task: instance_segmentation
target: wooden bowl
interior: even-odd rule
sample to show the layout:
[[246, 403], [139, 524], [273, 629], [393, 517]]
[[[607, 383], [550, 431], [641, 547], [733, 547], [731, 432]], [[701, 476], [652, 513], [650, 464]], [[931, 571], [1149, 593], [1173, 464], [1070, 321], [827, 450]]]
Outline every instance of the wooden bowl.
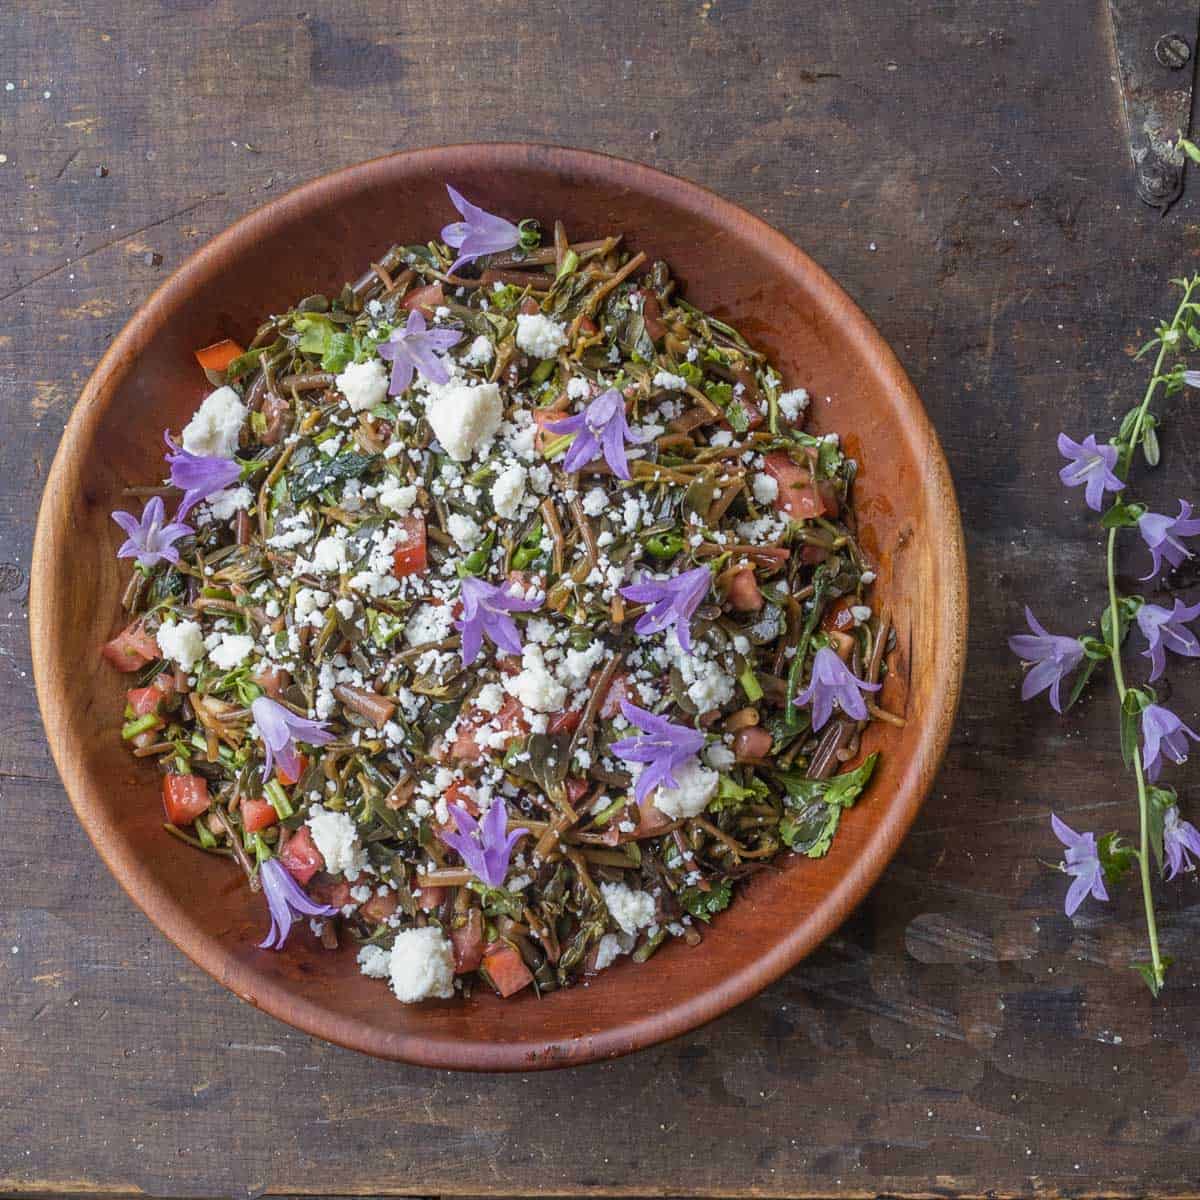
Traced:
[[[959, 516], [946, 461], [913, 387], [879, 333], [833, 280], [783, 235], [703, 188], [637, 164], [591, 153], [543, 146], [491, 144], [429, 149], [391, 155], [314, 180], [247, 216], [200, 250], [160, 287], [123, 330], [94, 371], [64, 433], [43, 497], [32, 561], [31, 628], [37, 690], [51, 749], [78, 817], [119, 883], [159, 928], [204, 970], [246, 1000], [304, 1031], [363, 1052], [435, 1067], [526, 1071], [614, 1057], [693, 1029], [754, 994], [802, 959], [853, 910], [892, 857], [932, 782], [952, 729], [963, 669], [967, 615], [965, 561]], [[162, 429], [181, 427], [207, 390], [192, 351], [225, 336], [248, 340], [262, 317], [314, 292], [334, 293], [395, 241], [427, 239], [454, 217], [443, 186], [447, 181], [499, 214], [563, 220], [579, 240], [621, 229], [632, 246], [670, 261], [691, 301], [735, 324], [782, 368], [786, 384], [810, 389], [816, 431], [839, 430], [861, 467], [855, 488], [863, 545], [878, 565], [876, 603], [894, 614], [899, 635], [884, 703], [907, 716], [906, 728], [872, 727], [865, 742], [884, 754], [866, 799], [847, 814], [829, 855], [820, 861], [785, 856], [707, 929], [701, 946], [668, 945], [643, 967], [624, 959], [584, 987], [504, 1002], [480, 989], [469, 1002], [396, 1003], [383, 984], [359, 975], [351, 947], [330, 955], [299, 925], [283, 954], [255, 949], [268, 924], [265, 903], [249, 892], [236, 865], [195, 852], [164, 834], [156, 770], [132, 759], [119, 737], [126, 680], [100, 661], [99, 646], [120, 626], [119, 597], [130, 567], [113, 556], [122, 535], [108, 514], [122, 505], [121, 488], [163, 476]]]

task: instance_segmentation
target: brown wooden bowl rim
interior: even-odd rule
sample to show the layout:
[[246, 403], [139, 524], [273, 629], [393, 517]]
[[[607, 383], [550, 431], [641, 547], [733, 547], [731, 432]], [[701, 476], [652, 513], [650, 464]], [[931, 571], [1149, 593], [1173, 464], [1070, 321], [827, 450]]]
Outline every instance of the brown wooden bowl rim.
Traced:
[[[755, 994], [791, 968], [835, 930], [880, 876], [915, 818], [948, 744], [964, 676], [967, 624], [967, 576], [962, 527], [948, 464], [917, 394], [896, 357], [872, 323], [828, 273], [765, 221], [700, 185], [632, 161], [590, 151], [532, 143], [495, 142], [438, 146], [394, 153], [334, 171], [296, 187], [237, 221], [190, 256], [137, 310], [96, 366], [66, 427], [46, 482], [36, 529], [31, 568], [30, 627], [36, 689], [54, 760], [77, 816], [104, 862], [133, 902], [200, 968], [244, 999], [306, 1033], [369, 1054], [435, 1068], [524, 1071], [609, 1058], [677, 1036], [710, 1021]], [[58, 549], [56, 529], [68, 528], [73, 490], [58, 479], [106, 415], [106, 401], [172, 311], [208, 272], [217, 270], [281, 218], [326, 205], [332, 195], [345, 194], [388, 180], [401, 166], [403, 175], [435, 172], [448, 179], [464, 161], [497, 169], [547, 168], [619, 181], [632, 193], [704, 213], [722, 225], [739, 224], [763, 241], [786, 273], [802, 276], [824, 295], [844, 337], [885, 378], [906, 409], [914, 440], [923, 442], [928, 473], [922, 484], [939, 498], [937, 523], [925, 535], [938, 540], [946, 601], [934, 618], [940, 651], [936, 669], [940, 711], [921, 713], [922, 732], [909, 765], [859, 857], [797, 926], [770, 950], [670, 1008], [638, 1015], [587, 1035], [584, 1048], [536, 1038], [490, 1043], [390, 1032], [338, 1015], [295, 996], [283, 981], [263, 977], [202, 930], [127, 846], [106, 815], [101, 787], [83, 773], [80, 740], [71, 730], [54, 727], [50, 714], [64, 710], [69, 671], [58, 670], [50, 564]], [[926, 786], [917, 776], [927, 766]]]

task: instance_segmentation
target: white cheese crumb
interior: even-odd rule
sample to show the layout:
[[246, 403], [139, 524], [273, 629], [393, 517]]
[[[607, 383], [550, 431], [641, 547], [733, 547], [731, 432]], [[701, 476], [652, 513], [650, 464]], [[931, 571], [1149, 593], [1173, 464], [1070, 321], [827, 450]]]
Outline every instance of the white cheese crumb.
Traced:
[[778, 483], [775, 478], [767, 474], [759, 474], [754, 477], [752, 487], [755, 500], [762, 505], [770, 504], [775, 500], [778, 494]]
[[536, 712], [551, 713], [558, 711], [564, 706], [567, 696], [567, 690], [556, 681], [545, 665], [541, 647], [535, 644], [527, 644], [522, 652], [523, 670], [516, 675], [507, 677], [504, 682], [504, 688], [527, 708]]
[[472, 342], [464, 357], [464, 362], [472, 366], [481, 366], [491, 361], [494, 356], [494, 349], [489, 338], [484, 335], [479, 335]]
[[375, 979], [387, 978], [390, 972], [390, 964], [391, 956], [390, 952], [377, 945], [369, 944], [363, 946], [358, 953], [357, 960], [362, 974]]
[[447, 637], [451, 628], [452, 612], [451, 606], [447, 604], [426, 604], [418, 608], [410, 617], [405, 627], [404, 635], [407, 643], [412, 646], [441, 641]]
[[426, 415], [438, 440], [452, 458], [460, 462], [469, 460], [478, 446], [494, 437], [502, 418], [503, 406], [498, 385], [494, 383], [471, 385], [453, 381], [445, 385], [435, 385], [429, 388]]
[[201, 627], [198, 622], [187, 620], [181, 622], [168, 622], [161, 625], [155, 638], [164, 657], [176, 663], [185, 671], [190, 671], [204, 654], [205, 648]]
[[634, 935], [640, 929], [650, 925], [654, 921], [655, 905], [653, 897], [647, 892], [632, 889], [623, 883], [602, 883], [600, 887], [605, 903], [614, 921], [626, 934]]
[[378, 496], [378, 501], [381, 506], [399, 515], [403, 515], [409, 512], [415, 504], [417, 496], [417, 489], [415, 485], [398, 486], [389, 484], [384, 486]]
[[206, 502], [208, 510], [212, 518], [219, 521], [228, 520], [235, 516], [237, 512], [249, 509], [254, 501], [254, 495], [247, 486], [242, 485], [217, 492], [209, 496]]
[[317, 542], [313, 552], [313, 566], [318, 572], [328, 574], [339, 573], [347, 564], [347, 549], [345, 541], [341, 538], [336, 536], [327, 536]]
[[247, 412], [233, 387], [224, 386], [208, 395], [182, 432], [183, 448], [191, 454], [229, 458], [233, 456], [237, 448], [239, 434]]
[[591, 389], [589, 383], [585, 378], [578, 376], [574, 376], [567, 381], [566, 390], [567, 394], [570, 399], [581, 399], [587, 397], [590, 393]]
[[356, 875], [362, 870], [366, 857], [358, 839], [356, 826], [351, 818], [344, 813], [329, 811], [320, 806], [314, 806], [310, 811], [306, 824], [310, 831], [314, 844], [323, 857], [326, 870], [332, 874]]
[[396, 936], [390, 956], [390, 973], [392, 989], [397, 999], [405, 1004], [432, 998], [450, 999], [454, 994], [454, 962], [452, 945], [442, 932], [433, 925], [422, 928], [402, 931]]
[[582, 506], [585, 513], [590, 516], [597, 516], [604, 512], [607, 505], [607, 495], [602, 487], [593, 487], [583, 497]]
[[226, 634], [220, 635], [220, 640], [209, 652], [210, 661], [223, 670], [229, 670], [237, 666], [246, 659], [253, 650], [255, 645], [254, 638], [248, 635]]
[[660, 370], [655, 375], [652, 382], [654, 387], [678, 391], [684, 391], [687, 386], [687, 381], [684, 377]]
[[451, 513], [448, 518], [447, 525], [447, 530], [461, 549], [469, 551], [477, 545], [481, 538], [482, 532], [477, 522], [471, 517], [457, 513]]
[[362, 363], [350, 363], [335, 379], [336, 384], [354, 412], [370, 410], [386, 399], [388, 387], [388, 373], [383, 363], [375, 359]]
[[565, 327], [540, 313], [528, 314], [521, 313], [517, 318], [516, 344], [520, 349], [539, 359], [553, 358], [566, 342]]
[[797, 388], [780, 394], [778, 402], [780, 410], [790, 421], [795, 421], [801, 413], [807, 409], [809, 402], [809, 394], [805, 388]]
[[703, 811], [717, 790], [719, 777], [716, 771], [710, 770], [701, 765], [698, 759], [691, 759], [672, 771], [678, 786], [674, 787], [660, 786], [654, 794], [652, 801], [654, 807], [664, 814], [677, 820], [696, 816]]
[[510, 519], [516, 516], [525, 493], [527, 472], [525, 467], [516, 464], [501, 472], [492, 485], [491, 492], [492, 503], [497, 514], [503, 518]]
[[504, 699], [504, 690], [498, 683], [488, 683], [481, 687], [475, 699], [476, 706], [490, 714], [498, 713], [503, 705]]
[[614, 934], [609, 933], [604, 935], [598, 943], [594, 966], [597, 971], [604, 970], [623, 953], [618, 937]]

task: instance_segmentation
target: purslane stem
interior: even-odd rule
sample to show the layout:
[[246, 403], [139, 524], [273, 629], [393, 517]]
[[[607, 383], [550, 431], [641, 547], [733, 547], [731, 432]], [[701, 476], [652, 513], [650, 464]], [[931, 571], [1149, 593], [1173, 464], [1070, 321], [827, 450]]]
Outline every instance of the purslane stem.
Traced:
[[[1139, 864], [1152, 968], [1157, 990], [1163, 986], [1164, 970], [1160, 952], [1150, 873], [1149, 820], [1148, 797], [1140, 749], [1135, 745], [1132, 757], [1138, 793], [1139, 823]], [[1110, 610], [1111, 659], [1122, 715], [1127, 692], [1121, 655], [1120, 618], [1120, 603], [1115, 580], [1115, 548], [1118, 528], [1114, 526], [1108, 533], [1106, 560]], [[1122, 448], [1116, 471], [1122, 481], [1126, 478], [1135, 449], [1139, 444], [1150, 402], [1162, 378], [1160, 373], [1169, 345], [1165, 337], [1161, 340], [1153, 372], [1138, 410], [1126, 445]], [[1177, 331], [1180, 319], [1189, 304], [1194, 282], [1189, 282], [1167, 332]]]

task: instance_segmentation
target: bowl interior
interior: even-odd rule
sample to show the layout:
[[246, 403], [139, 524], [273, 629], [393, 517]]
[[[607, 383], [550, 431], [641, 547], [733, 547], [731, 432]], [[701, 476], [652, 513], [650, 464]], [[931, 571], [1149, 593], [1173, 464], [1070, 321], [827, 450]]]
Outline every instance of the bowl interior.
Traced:
[[[700, 189], [644, 167], [596, 155], [543, 147], [477, 146], [411, 152], [363, 164], [305, 186], [253, 214], [205, 247], [160, 289], [124, 330], [91, 379], [66, 432], [46, 488], [35, 551], [31, 624], [39, 695], [53, 752], [77, 813], [108, 864], [137, 904], [195, 961], [243, 997], [311, 1033], [367, 1052], [438, 1066], [525, 1070], [619, 1054], [696, 1026], [756, 991], [801, 958], [843, 919], [883, 869], [924, 797], [947, 741], [961, 678], [966, 618], [964, 560], [957, 510], [943, 457], [911, 385], [876, 331], [828, 276], [784, 238], [736, 207]], [[194, 852], [162, 833], [156, 771], [131, 759], [119, 739], [124, 682], [100, 661], [97, 648], [119, 625], [119, 597], [128, 568], [112, 557], [121, 533], [109, 517], [123, 486], [162, 476], [162, 429], [183, 424], [207, 390], [191, 352], [223, 336], [248, 340], [262, 316], [315, 291], [334, 293], [395, 241], [426, 239], [453, 217], [443, 186], [448, 180], [493, 211], [550, 223], [560, 215], [578, 240], [620, 229], [632, 246], [670, 261], [690, 300], [735, 324], [782, 368], [786, 384], [810, 389], [815, 432], [837, 429], [861, 467], [855, 493], [864, 546], [877, 562], [876, 604], [892, 613], [899, 634], [884, 702], [908, 717], [907, 727], [869, 730], [866, 747], [883, 751], [875, 784], [846, 818], [827, 858], [788, 861], [754, 879], [743, 898], [706, 930], [702, 947], [666, 946], [644, 967], [621, 962], [584, 988], [504, 1002], [481, 993], [470, 1001], [403, 1006], [357, 972], [350, 947], [329, 955], [299, 925], [285, 953], [258, 951], [267, 914], [231, 863]]]

